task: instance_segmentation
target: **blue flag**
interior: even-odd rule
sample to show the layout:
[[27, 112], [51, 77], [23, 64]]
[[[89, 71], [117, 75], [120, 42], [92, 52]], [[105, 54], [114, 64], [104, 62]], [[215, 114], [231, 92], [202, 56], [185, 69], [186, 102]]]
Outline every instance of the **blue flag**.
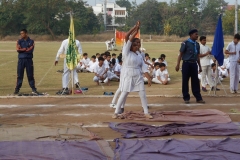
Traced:
[[218, 21], [218, 22], [215, 33], [214, 40], [212, 48], [212, 54], [218, 62], [219, 66], [222, 66], [224, 61], [224, 55], [223, 51], [224, 45], [224, 39], [223, 35], [222, 22], [221, 16], [220, 14]]

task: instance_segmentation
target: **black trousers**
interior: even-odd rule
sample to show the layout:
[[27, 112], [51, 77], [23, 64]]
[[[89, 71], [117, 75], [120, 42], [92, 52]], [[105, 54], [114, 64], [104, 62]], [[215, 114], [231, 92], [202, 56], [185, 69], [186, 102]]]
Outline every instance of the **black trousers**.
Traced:
[[200, 91], [200, 83], [198, 77], [198, 67], [197, 63], [187, 62], [183, 62], [182, 67], [182, 90], [183, 98], [186, 102], [186, 100], [190, 100], [189, 87], [189, 78], [191, 78], [191, 82], [192, 92], [195, 97], [197, 101], [202, 100], [202, 97]]
[[31, 59], [20, 59], [18, 60], [17, 73], [17, 82], [15, 90], [20, 90], [20, 88], [21, 88], [24, 76], [24, 70], [26, 67], [26, 71], [28, 79], [29, 84], [32, 89], [32, 90], [36, 90], [35, 86], [34, 71], [33, 60]]

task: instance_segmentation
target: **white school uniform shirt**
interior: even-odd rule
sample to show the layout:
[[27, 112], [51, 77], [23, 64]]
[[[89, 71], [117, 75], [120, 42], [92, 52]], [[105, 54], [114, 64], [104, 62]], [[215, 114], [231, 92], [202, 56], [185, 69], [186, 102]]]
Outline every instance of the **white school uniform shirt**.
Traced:
[[93, 70], [95, 71], [93, 72], [101, 76], [106, 70], [106, 67], [104, 63], [103, 64], [102, 66], [99, 66], [99, 64], [96, 64]]
[[167, 68], [168, 65], [166, 60], [165, 60], [161, 63], [164, 63], [166, 66]]
[[97, 61], [93, 62], [94, 61], [90, 61], [89, 64], [89, 70], [90, 72], [94, 72], [94, 69], [95, 65], [99, 64], [98, 63]]
[[225, 69], [229, 69], [230, 65], [229, 57], [225, 59], [224, 58], [224, 62], [222, 67], [227, 68]]
[[[56, 59], [54, 60], [59, 61], [60, 55], [63, 54], [67, 54], [68, 44], [68, 39], [67, 39], [63, 40], [63, 41], [57, 53]], [[78, 40], [74, 40], [76, 41], [77, 50], [78, 48], [78, 53], [81, 55], [83, 51], [82, 52], [82, 48], [80, 42]], [[65, 57], [64, 59], [66, 59]]]
[[91, 60], [88, 58], [86, 59], [84, 58], [80, 61], [87, 67], [88, 67]]
[[156, 69], [154, 68], [152, 72], [153, 79], [154, 78], [158, 77], [156, 75]]
[[168, 75], [168, 73], [166, 69], [163, 71], [162, 72], [159, 68], [156, 72], [156, 77], [158, 77], [159, 76], [162, 81], [165, 81], [166, 79], [166, 75]]
[[105, 67], [109, 69], [109, 63], [106, 59], [104, 62]]
[[[208, 56], [201, 57], [200, 60], [201, 66], [207, 66], [211, 65], [212, 61], [211, 63], [211, 56], [207, 55]], [[204, 45], [200, 44], [200, 54], [204, 54], [210, 51], [212, 50], [206, 45]]]
[[121, 73], [122, 66], [119, 64], [117, 64], [114, 70], [116, 72], [117, 72]]
[[236, 52], [236, 54], [229, 54], [229, 61], [231, 62], [235, 62], [239, 60], [240, 45], [239, 42], [236, 46], [235, 43], [232, 41], [233, 42], [229, 43], [226, 49], [227, 50], [230, 52]]

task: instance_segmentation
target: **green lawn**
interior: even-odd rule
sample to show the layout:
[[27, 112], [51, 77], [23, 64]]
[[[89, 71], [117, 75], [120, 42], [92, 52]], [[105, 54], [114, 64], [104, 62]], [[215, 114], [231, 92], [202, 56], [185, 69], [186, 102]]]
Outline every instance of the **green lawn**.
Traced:
[[[58, 66], [53, 66], [53, 65], [57, 51], [61, 44], [61, 42], [36, 42], [34, 54], [35, 79], [37, 88], [39, 92], [46, 92], [54, 96], [56, 92], [61, 89], [62, 85], [61, 80], [61, 74], [55, 71], [63, 69], [63, 59], [60, 59]], [[158, 94], [168, 94], [181, 95], [181, 75], [179, 71], [179, 73], [175, 72], [175, 68], [177, 56], [179, 51], [180, 43], [159, 43], [150, 42], [142, 44], [146, 51], [151, 57], [158, 58], [160, 54], [164, 54], [168, 57], [166, 59], [168, 63], [168, 70], [170, 74], [171, 79], [171, 83], [167, 86], [163, 86], [154, 84], [151, 88], [147, 88], [147, 94], [155, 95]], [[2, 96], [7, 95], [13, 93], [15, 86], [17, 74], [16, 72], [18, 57], [17, 59], [17, 54], [18, 54], [15, 50], [15, 42], [0, 42], [0, 70], [1, 74], [0, 79], [0, 95]], [[79, 79], [82, 87], [88, 87], [89, 91], [85, 94], [90, 95], [102, 95], [104, 91], [115, 91], [118, 86], [118, 82], [112, 82], [110, 86], [96, 86], [94, 82], [92, 81], [93, 75], [92, 73], [79, 73]], [[83, 52], [89, 53], [89, 57], [97, 53], [103, 53], [106, 49], [105, 43], [99, 43], [82, 43]], [[21, 92], [27, 93], [31, 91], [25, 74], [23, 85], [21, 89]], [[119, 46], [118, 49], [119, 51], [110, 52], [113, 53], [119, 54], [121, 49]], [[228, 79], [223, 82], [227, 85], [229, 84]]]

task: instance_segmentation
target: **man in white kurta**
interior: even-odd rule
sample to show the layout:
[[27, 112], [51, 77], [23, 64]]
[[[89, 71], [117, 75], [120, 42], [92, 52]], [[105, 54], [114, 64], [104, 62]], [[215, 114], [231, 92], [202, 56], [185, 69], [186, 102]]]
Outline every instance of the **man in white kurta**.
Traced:
[[240, 49], [239, 38], [240, 38], [239, 34], [236, 34], [234, 37], [234, 41], [233, 41], [230, 43], [228, 45], [226, 49], [226, 54], [229, 54], [230, 68], [229, 67], [230, 77], [230, 92], [233, 93], [237, 93], [238, 89], [239, 81], [239, 62], [238, 64]]
[[[62, 87], [65, 88], [63, 89], [68, 88], [69, 78], [71, 71], [72, 70], [69, 70], [66, 64], [66, 57], [68, 46], [68, 41], [70, 40], [66, 39], [62, 42], [62, 43], [57, 53], [56, 59], [55, 62], [55, 66], [58, 62], [61, 54], [65, 54], [64, 63], [64, 71], [62, 77]], [[77, 68], [73, 69], [73, 74], [74, 84], [78, 84], [79, 83], [78, 76], [77, 71], [76, 73], [76, 69]], [[76, 44], [78, 52], [81, 56], [82, 53], [82, 48], [80, 43], [77, 39], [76, 41]]]

